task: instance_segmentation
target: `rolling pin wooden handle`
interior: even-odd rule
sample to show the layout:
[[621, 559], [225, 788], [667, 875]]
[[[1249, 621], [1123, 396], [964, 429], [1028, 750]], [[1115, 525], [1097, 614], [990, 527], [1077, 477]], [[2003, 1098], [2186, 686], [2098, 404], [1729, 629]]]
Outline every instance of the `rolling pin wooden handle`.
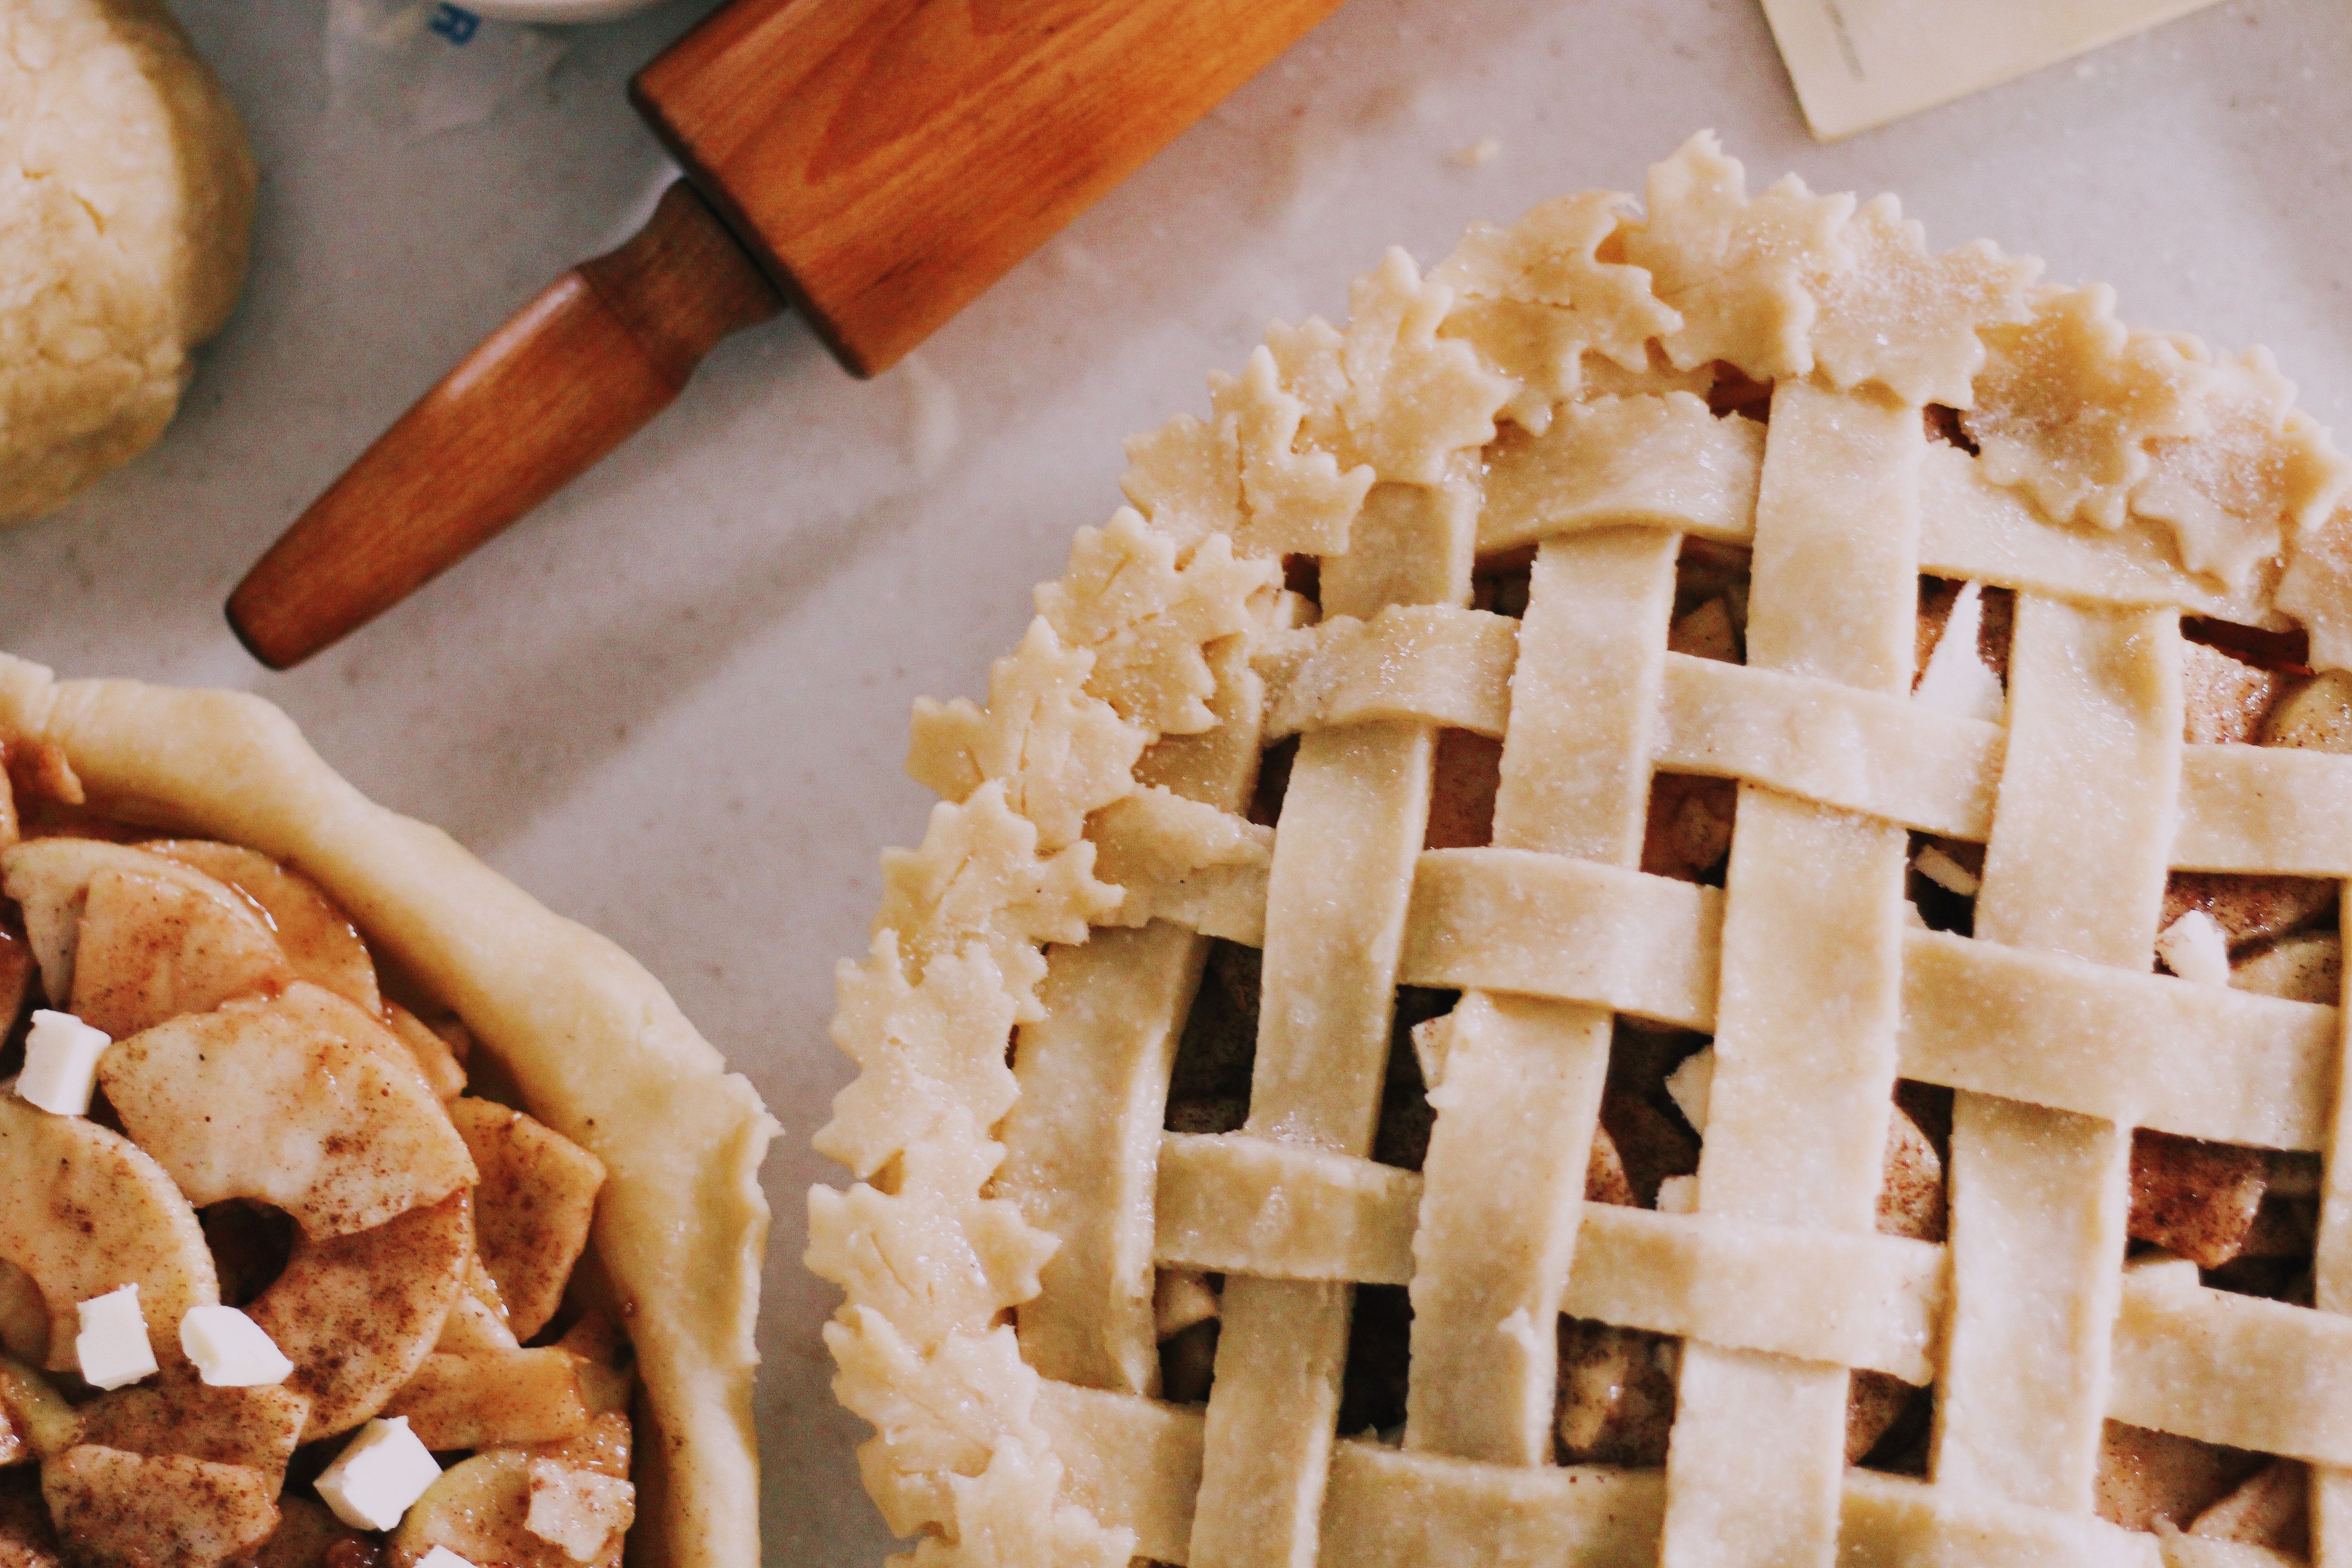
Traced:
[[674, 401], [702, 358], [727, 334], [777, 315], [784, 301], [688, 182], [671, 184], [644, 228], [620, 248], [571, 269], [520, 311], [420, 400], [312, 504], [247, 575], [227, 602], [228, 620], [247, 648], [270, 668], [288, 668], [362, 625], [488, 540], [621, 443]]

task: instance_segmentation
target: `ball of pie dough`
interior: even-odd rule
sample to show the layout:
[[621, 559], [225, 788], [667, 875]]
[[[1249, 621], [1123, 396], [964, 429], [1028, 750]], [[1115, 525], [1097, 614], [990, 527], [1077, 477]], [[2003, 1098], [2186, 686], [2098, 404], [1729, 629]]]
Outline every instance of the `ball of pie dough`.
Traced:
[[243, 283], [257, 179], [253, 161], [236, 110], [160, 0], [8, 0], [0, 5], [0, 521], [20, 521], [43, 512], [156, 441], [173, 415], [191, 370], [188, 351], [223, 325]]

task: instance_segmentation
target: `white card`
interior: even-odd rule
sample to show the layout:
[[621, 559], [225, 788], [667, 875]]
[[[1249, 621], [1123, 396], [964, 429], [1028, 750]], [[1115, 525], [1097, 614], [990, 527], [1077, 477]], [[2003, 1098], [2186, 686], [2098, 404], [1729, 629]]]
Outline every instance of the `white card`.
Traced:
[[1761, 0], [1775, 37], [1815, 137], [1830, 142], [1987, 88], [2197, 10], [2214, 0]]

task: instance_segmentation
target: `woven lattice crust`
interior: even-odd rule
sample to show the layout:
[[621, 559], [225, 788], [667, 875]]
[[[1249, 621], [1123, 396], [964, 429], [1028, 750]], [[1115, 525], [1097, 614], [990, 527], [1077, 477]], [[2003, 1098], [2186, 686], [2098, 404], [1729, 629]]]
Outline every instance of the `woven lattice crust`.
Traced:
[[[2352, 879], [2352, 757], [2184, 739], [2184, 613], [2275, 634], [2300, 626], [2318, 668], [2352, 665], [2352, 474], [2263, 354], [2224, 363], [2189, 340], [2123, 328], [2105, 289], [2059, 290], [1984, 243], [1937, 257], [1892, 200], [1814, 195], [1790, 178], [1749, 199], [1740, 168], [1702, 135], [1651, 173], [1646, 203], [1594, 192], [1470, 234], [1425, 279], [1401, 252], [1355, 284], [1348, 328], [1278, 326], [1211, 407], [1129, 443], [1128, 509], [1079, 543], [984, 706], [918, 704], [910, 772], [944, 795], [919, 850], [892, 852], [871, 954], [842, 968], [835, 1037], [862, 1068], [819, 1142], [861, 1180], [811, 1194], [811, 1267], [848, 1293], [827, 1333], [842, 1400], [877, 1428], [859, 1455], [868, 1488], [918, 1563], [1388, 1563], [2277, 1561], [2265, 1548], [2119, 1529], [2091, 1511], [2103, 1422], [2309, 1461], [2317, 1556], [2345, 1556], [2340, 1468], [2352, 1462], [2352, 1304], [2336, 1161], [2324, 1163], [2313, 1309], [2207, 1288], [2188, 1263], [2124, 1270], [2134, 1131], [2326, 1155], [2336, 1123], [2343, 1009], [2149, 973], [2171, 872]], [[1588, 1200], [1613, 1037], [1630, 1022], [1713, 1036], [1697, 1173], [1652, 1206]], [[1663, 1470], [1553, 1463], [1560, 1315], [1682, 1341]], [[1227, 1131], [1162, 1131], [1176, 1053], [1213, 938], [1263, 950], [1245, 1120]], [[1953, 1092], [1949, 1236], [1874, 1226], [1897, 1079]], [[1337, 1431], [1354, 1291], [1407, 1287], [1412, 1361], [1401, 1428], [1377, 1442]], [[1919, 672], [1922, 574], [2013, 595], [2005, 679]], [[1418, 1172], [1373, 1162], [1399, 985], [1461, 994], [1412, 1039], [1433, 1120]], [[1921, 1477], [1847, 1468], [1848, 1383], [1933, 1387], [1937, 1426]], [[1646, 870], [1664, 776], [1738, 789], [1722, 887]], [[1442, 734], [1495, 752], [1490, 828], [1469, 847], [1429, 847]], [[1974, 935], [1922, 930], [1906, 890], [1914, 834], [1970, 848]], [[1747, 552], [1738, 630], [1675, 618], [1678, 562]], [[1206, 1408], [1160, 1401], [1161, 1327], [1220, 1317]], [[1266, 747], [1295, 743], [1274, 826], [1249, 818]], [[1521, 570], [1513, 615], [1474, 607], [1474, 570]], [[1283, 584], [1315, 557], [1311, 602]]]

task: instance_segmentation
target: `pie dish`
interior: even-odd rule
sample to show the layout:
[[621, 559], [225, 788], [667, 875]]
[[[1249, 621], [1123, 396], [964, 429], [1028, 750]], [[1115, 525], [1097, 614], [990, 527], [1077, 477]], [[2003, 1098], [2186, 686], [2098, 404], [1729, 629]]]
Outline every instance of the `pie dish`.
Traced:
[[835, 1038], [860, 1067], [817, 1142], [856, 1183], [812, 1192], [809, 1266], [846, 1292], [827, 1333], [841, 1400], [877, 1428], [858, 1454], [866, 1487], [919, 1564], [1979, 1563], [2254, 1563], [2340, 1555], [2352, 1440], [2352, 1181], [2328, 1153], [2343, 1051], [2338, 891], [2351, 860], [2352, 668], [2352, 472], [2260, 350], [2238, 361], [2117, 321], [2107, 289], [2058, 289], [1987, 243], [1936, 256], [1896, 206], [1779, 184], [1750, 199], [1741, 168], [1703, 133], [1650, 172], [1645, 200], [1590, 192], [1471, 232], [1426, 278], [1399, 251], [1353, 286], [1348, 326], [1282, 326], [1191, 416], [1129, 443], [1128, 508], [1079, 539], [985, 702], [918, 703], [909, 772], [941, 795], [919, 849], [889, 851], [870, 954], [841, 967]]
[[[754, 1321], [767, 1215], [756, 1176], [773, 1123], [649, 974], [606, 940], [553, 915], [436, 830], [375, 806], [329, 769], [277, 709], [245, 694], [55, 679], [45, 668], [0, 654], [0, 740], [25, 816], [0, 811], [16, 934], [0, 942], [1, 959], [37, 950], [33, 981], [117, 1038], [97, 1060], [103, 1121], [53, 1115], [12, 1094], [0, 1108], [0, 1142], [45, 1138], [69, 1125], [138, 1181], [96, 1182], [84, 1212], [112, 1216], [79, 1249], [41, 1240], [66, 1197], [26, 1225], [16, 1204], [0, 1217], [16, 1279], [108, 1275], [114, 1261], [171, 1254], [207, 1205], [180, 1303], [148, 1273], [142, 1310], [163, 1372], [121, 1394], [77, 1393], [79, 1447], [40, 1439], [41, 1491], [0, 1496], [0, 1562], [56, 1562], [24, 1545], [54, 1523], [68, 1562], [250, 1562], [251, 1542], [208, 1538], [191, 1523], [224, 1488], [261, 1485], [233, 1462], [273, 1444], [275, 1471], [243, 1518], [261, 1515], [291, 1462], [306, 1479], [347, 1440], [399, 1415], [452, 1467], [469, 1449], [473, 1491], [426, 1493], [398, 1533], [358, 1551], [402, 1567], [460, 1536], [433, 1533], [423, 1515], [495, 1521], [506, 1498], [570, 1488], [571, 1517], [605, 1521], [499, 1560], [585, 1563], [631, 1562], [747, 1568], [760, 1557], [751, 1415]], [[247, 1311], [295, 1363], [281, 1386], [198, 1387], [169, 1331], [180, 1306], [228, 1297], [240, 1254], [213, 1221], [249, 1199], [291, 1216], [292, 1256], [255, 1275]], [[122, 1519], [172, 1467], [209, 1500], [125, 1555]], [[312, 1563], [329, 1541], [296, 1539], [296, 1515], [331, 1531], [325, 1510], [289, 1484], [266, 1563]], [[45, 1289], [50, 1375], [71, 1391], [73, 1289]], [[24, 1381], [0, 1380], [2, 1466], [27, 1462]], [[543, 1398], [579, 1452], [518, 1447], [530, 1403]], [[393, 1341], [420, 1354], [409, 1380], [370, 1390], [354, 1383]], [[204, 1401], [203, 1443], [156, 1442], [131, 1415], [170, 1427], [187, 1400]], [[147, 888], [170, 917], [94, 918], [124, 885]], [[77, 1495], [101, 1499], [103, 1519], [15, 1517]], [[451, 1291], [413, 1288], [457, 1226]], [[323, 1083], [367, 1115], [311, 1131]], [[43, 860], [83, 863], [48, 908], [37, 866]], [[477, 1352], [530, 1376], [468, 1388]], [[317, 1053], [316, 1070], [287, 1073], [281, 1035]], [[251, 960], [264, 968], [220, 987], [220, 1005], [200, 985]], [[625, 1409], [617, 1435], [572, 1418]], [[214, 1419], [226, 1397], [257, 1414], [242, 1424]], [[104, 1469], [163, 1467], [110, 1490]]]

